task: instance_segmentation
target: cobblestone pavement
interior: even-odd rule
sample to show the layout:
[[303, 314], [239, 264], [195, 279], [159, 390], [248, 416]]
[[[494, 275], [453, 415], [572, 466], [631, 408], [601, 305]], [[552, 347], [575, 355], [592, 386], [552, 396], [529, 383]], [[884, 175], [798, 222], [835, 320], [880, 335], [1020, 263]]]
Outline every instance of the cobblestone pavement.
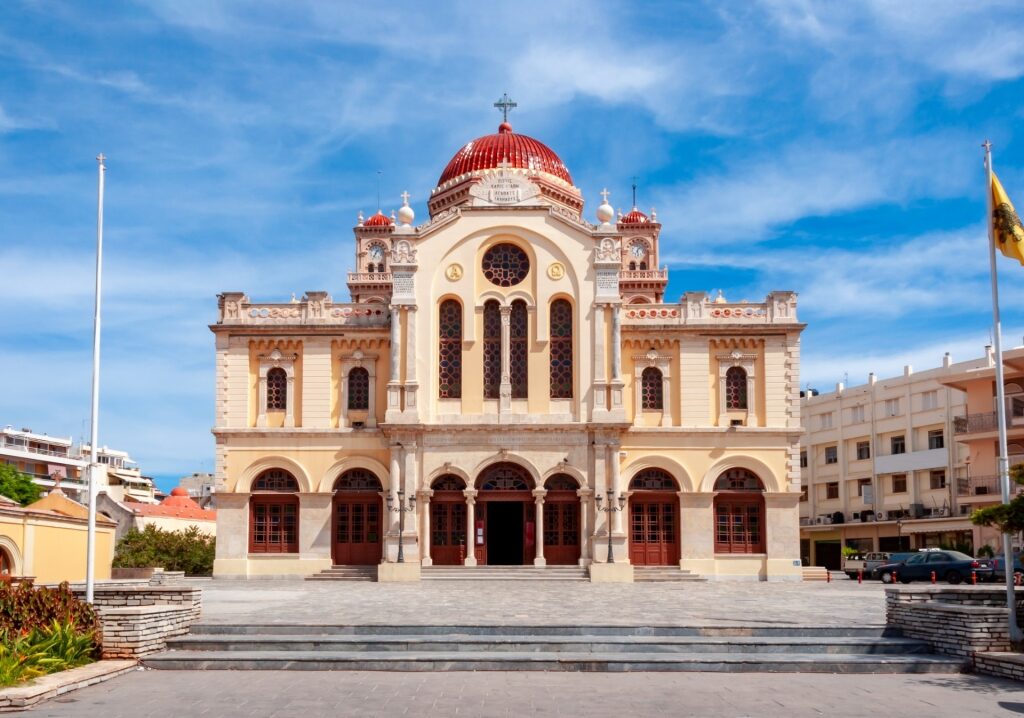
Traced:
[[691, 673], [683, 674], [494, 673], [268, 672], [228, 672], [138, 671], [51, 701], [31, 711], [33, 716], [104, 718], [159, 718], [261, 716], [312, 718], [316, 716], [584, 716], [588, 718], [660, 716], [754, 716], [758, 718], [796, 718], [826, 715], [831, 718], [896, 713], [902, 718], [993, 717], [1024, 715], [1024, 688], [1021, 684], [972, 676], [892, 676]]
[[203, 589], [203, 623], [426, 624], [510, 624], [677, 625], [857, 625], [885, 623], [883, 584], [838, 580], [831, 583], [754, 583], [744, 582], [593, 584], [588, 582], [490, 581], [430, 581], [414, 584], [343, 582], [308, 582], [300, 580], [216, 580], [196, 581]]

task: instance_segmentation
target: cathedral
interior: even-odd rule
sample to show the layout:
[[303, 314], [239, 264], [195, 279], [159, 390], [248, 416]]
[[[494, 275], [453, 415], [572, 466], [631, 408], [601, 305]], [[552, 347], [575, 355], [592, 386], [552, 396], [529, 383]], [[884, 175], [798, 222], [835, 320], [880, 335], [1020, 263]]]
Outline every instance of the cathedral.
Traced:
[[216, 325], [216, 472], [219, 479], [216, 577], [307, 576], [335, 566], [375, 565], [379, 580], [417, 581], [428, 566], [580, 566], [595, 581], [632, 582], [636, 566], [672, 567], [711, 579], [799, 580], [799, 339], [795, 292], [773, 291], [761, 302], [732, 302], [696, 290], [666, 304], [667, 269], [659, 265], [660, 224], [654, 211], [614, 212], [605, 191], [591, 221], [584, 214], [584, 199], [562, 159], [540, 141], [514, 131], [507, 118], [496, 130], [461, 147], [442, 170], [427, 203], [430, 218], [417, 225], [406, 194], [398, 213], [360, 215], [354, 233], [355, 271], [348, 274], [349, 302], [337, 301], [328, 291], [310, 291], [283, 303], [254, 302], [241, 291], [220, 294]]

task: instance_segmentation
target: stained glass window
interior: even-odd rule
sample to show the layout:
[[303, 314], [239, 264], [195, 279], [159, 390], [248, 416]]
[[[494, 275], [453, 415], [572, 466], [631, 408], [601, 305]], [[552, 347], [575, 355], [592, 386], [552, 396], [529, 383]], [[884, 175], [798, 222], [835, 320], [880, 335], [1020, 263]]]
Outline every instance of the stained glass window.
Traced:
[[462, 307], [456, 300], [445, 300], [441, 305], [439, 315], [439, 398], [461, 398], [462, 323]]
[[271, 469], [263, 472], [259, 475], [253, 484], [252, 491], [297, 492], [299, 489], [296, 479], [287, 471], [280, 469]]
[[277, 367], [268, 370], [266, 379], [267, 391], [266, 395], [267, 399], [267, 411], [282, 411], [286, 409], [287, 401], [287, 375], [284, 369]]
[[531, 487], [531, 480], [527, 471], [518, 465], [509, 463], [498, 463], [486, 469], [480, 480], [480, 486], [482, 490], [505, 490], [528, 491]]
[[545, 483], [545, 489], [549, 491], [575, 491], [579, 488], [577, 482], [572, 477], [565, 474], [558, 474], [549, 477]]
[[484, 254], [482, 268], [484, 275], [491, 283], [503, 287], [510, 287], [518, 284], [524, 280], [528, 274], [530, 266], [528, 257], [523, 250], [513, 244], [499, 244], [492, 247]]
[[365, 368], [358, 367], [351, 369], [348, 375], [348, 410], [365, 411], [369, 409], [369, 373]]
[[379, 492], [383, 490], [380, 480], [370, 471], [363, 469], [352, 469], [342, 474], [334, 483], [334, 490], [347, 492], [354, 491], [366, 491]]
[[496, 300], [488, 300], [484, 306], [483, 357], [483, 369], [484, 397], [490, 399], [497, 399], [499, 395], [501, 372], [501, 320], [499, 304]]
[[567, 300], [557, 299], [551, 304], [550, 317], [550, 397], [557, 399], [573, 398], [573, 327], [572, 306]]
[[747, 375], [745, 370], [740, 367], [731, 367], [726, 374], [726, 406], [727, 410], [747, 410]]
[[466, 488], [463, 480], [457, 476], [451, 474], [447, 474], [439, 477], [432, 482], [431, 487], [434, 491], [462, 491]]
[[723, 491], [727, 490], [736, 491], [751, 491], [760, 492], [764, 490], [763, 485], [758, 476], [746, 469], [740, 468], [734, 468], [726, 471], [717, 479], [713, 489], [716, 491]]
[[526, 303], [521, 300], [512, 302], [511, 321], [510, 366], [512, 399], [528, 398], [528, 316]]
[[659, 369], [652, 367], [648, 367], [642, 372], [641, 379], [641, 388], [642, 410], [663, 410], [663, 378], [662, 373]]
[[677, 484], [671, 475], [661, 469], [653, 468], [643, 470], [636, 474], [630, 482], [629, 487], [630, 491], [642, 491], [646, 490], [667, 491], [678, 491]]

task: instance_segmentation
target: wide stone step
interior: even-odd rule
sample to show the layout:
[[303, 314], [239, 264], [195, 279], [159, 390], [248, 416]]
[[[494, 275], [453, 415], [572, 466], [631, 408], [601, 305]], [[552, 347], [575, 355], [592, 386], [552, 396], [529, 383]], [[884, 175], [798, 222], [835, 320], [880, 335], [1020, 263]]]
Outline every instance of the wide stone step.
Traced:
[[490, 624], [470, 625], [419, 625], [397, 624], [361, 625], [273, 623], [243, 624], [197, 623], [190, 628], [190, 636], [286, 635], [291, 636], [441, 636], [512, 636], [665, 637], [682, 636], [705, 637], [759, 637], [864, 638], [899, 637], [898, 633], [883, 625], [836, 626], [766, 625], [709, 626], [691, 625], [640, 626], [636, 625], [494, 625]]
[[306, 580], [315, 581], [352, 581], [375, 582], [377, 579], [378, 566], [341, 566], [335, 565], [316, 574], [306, 577]]
[[523, 580], [536, 581], [587, 581], [588, 577], [586, 568], [575, 566], [553, 566], [545, 567], [523, 566], [431, 566], [422, 568], [420, 580], [519, 581]]
[[860, 654], [883, 655], [928, 653], [927, 643], [912, 639], [792, 637], [707, 637], [601, 636], [495, 636], [465, 635], [437, 636], [395, 635], [366, 636], [324, 635], [258, 635], [203, 635], [179, 637], [167, 641], [170, 650], [211, 651], [308, 652], [312, 651], [351, 652], [456, 652], [637, 653], [741, 653]]
[[961, 661], [929, 655], [857, 655], [825, 656], [816, 653], [798, 654], [690, 653], [659, 654], [655, 653], [527, 652], [522, 653], [489, 651], [471, 652], [358, 652], [318, 650], [289, 652], [273, 651], [168, 651], [148, 657], [143, 663], [150, 668], [178, 670], [306, 670], [457, 671], [586, 671], [590, 672], [673, 671], [843, 673], [957, 673], [964, 667]]

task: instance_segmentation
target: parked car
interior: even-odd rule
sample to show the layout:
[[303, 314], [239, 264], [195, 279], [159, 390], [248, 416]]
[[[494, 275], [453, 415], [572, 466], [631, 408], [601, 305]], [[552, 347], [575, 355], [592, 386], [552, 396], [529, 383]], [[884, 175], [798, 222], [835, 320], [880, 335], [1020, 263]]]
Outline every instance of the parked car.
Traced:
[[888, 552], [867, 552], [867, 553], [850, 556], [843, 561], [843, 571], [852, 579], [857, 580], [859, 572], [863, 571], [864, 576], [869, 577], [876, 567], [893, 562], [892, 555]]
[[874, 580], [878, 580], [881, 578], [880, 573], [880, 568], [885, 565], [901, 563], [912, 556], [918, 555], [917, 551], [908, 551], [906, 552], [894, 552], [889, 554], [889, 560], [881, 563], [877, 563], [871, 568], [870, 575], [866, 570], [865, 577], [869, 577]]
[[909, 583], [913, 581], [930, 580], [933, 571], [938, 579], [953, 584], [971, 580], [972, 574], [976, 574], [978, 581], [992, 581], [994, 573], [991, 559], [976, 559], [958, 551], [926, 550], [913, 555], [901, 562], [882, 565], [877, 570], [883, 583], [892, 583], [895, 575], [901, 583]]
[[[1005, 559], [1001, 554], [991, 559], [993, 570], [993, 580], [1001, 582], [1005, 581], [1006, 572], [1005, 571]], [[1013, 567], [1014, 575], [1024, 578], [1024, 564], [1021, 563], [1021, 554], [1015, 554], [1013, 561]]]

